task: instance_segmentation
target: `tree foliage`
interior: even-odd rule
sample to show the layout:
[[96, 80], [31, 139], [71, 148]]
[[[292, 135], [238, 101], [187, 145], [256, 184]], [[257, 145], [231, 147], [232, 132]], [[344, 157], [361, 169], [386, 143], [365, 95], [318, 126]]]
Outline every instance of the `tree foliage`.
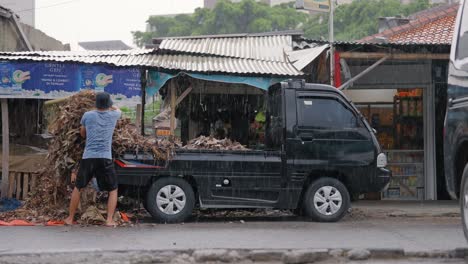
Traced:
[[155, 16], [151, 16], [147, 21], [151, 30], [150, 32], [142, 32], [140, 31], [132, 32], [135, 42], [138, 46], [142, 46], [146, 43], [150, 43], [152, 38], [158, 37], [187, 36], [217, 34], [250, 33], [299, 29], [308, 19], [308, 15], [298, 12], [294, 8], [293, 3], [280, 5], [271, 7], [266, 4], [256, 2], [253, 0], [244, 0], [238, 3], [234, 3], [227, 0], [220, 0], [213, 10], [202, 8], [197, 8], [193, 14], [187, 15], [178, 15], [174, 17]]
[[[151, 16], [147, 22], [151, 30], [147, 32], [136, 31], [132, 33], [136, 44], [141, 47], [146, 43], [150, 43], [152, 38], [159, 37], [206, 35], [215, 34], [248, 33], [302, 29], [306, 37], [314, 39], [328, 38], [328, 14], [321, 14], [313, 16], [297, 11], [292, 3], [271, 7], [263, 3], [256, 2], [252, 0], [246, 0], [236, 3], [226, 0], [220, 0], [213, 10], [198, 7], [193, 14], [183, 14], [172, 17], [156, 16]], [[376, 33], [378, 29], [378, 18], [388, 16], [406, 16], [410, 14], [429, 7], [429, 0], [417, 0], [407, 5], [401, 5], [399, 0], [356, 0], [351, 4], [346, 4], [338, 6], [335, 13], [335, 39], [340, 40], [355, 40]]]
[[[354, 0], [351, 4], [341, 5], [336, 8], [334, 20], [335, 39], [344, 41], [351, 40], [356, 40], [374, 34], [378, 32], [378, 17], [384, 17], [400, 16], [404, 17], [421, 10], [428, 9], [430, 5], [428, 0], [417, 0], [407, 5], [402, 5], [399, 0]], [[304, 26], [304, 36], [315, 39], [323, 39], [328, 38], [328, 14], [313, 16]]]

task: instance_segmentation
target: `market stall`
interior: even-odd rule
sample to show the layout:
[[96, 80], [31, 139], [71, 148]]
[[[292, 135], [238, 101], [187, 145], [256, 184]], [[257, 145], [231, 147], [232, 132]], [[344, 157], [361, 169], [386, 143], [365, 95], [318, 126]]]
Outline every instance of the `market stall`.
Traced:
[[[10, 175], [10, 170], [20, 175], [28, 175], [32, 172], [28, 170], [21, 171], [12, 167], [15, 161], [24, 159], [24, 155], [16, 156], [10, 156], [9, 149], [10, 138], [19, 143], [27, 142], [36, 147], [36, 143], [47, 136], [47, 125], [45, 113], [44, 100], [53, 99], [57, 102], [82, 90], [106, 91], [110, 93], [114, 102], [118, 105], [124, 105], [135, 106], [142, 103], [144, 95], [142, 87], [144, 86], [146, 74], [145, 68], [138, 64], [119, 64], [119, 60], [123, 60], [143, 55], [150, 55], [152, 51], [134, 51], [88, 52], [47, 51], [15, 52], [0, 52], [0, 97], [2, 101], [2, 126], [3, 140], [2, 163], [2, 175]], [[11, 196], [14, 192], [18, 198], [21, 192], [23, 197], [28, 193], [29, 187], [32, 183], [24, 177], [15, 177], [3, 176], [2, 181], [2, 196]], [[11, 191], [13, 184], [10, 179], [15, 179], [17, 189]], [[25, 190], [21, 190], [19, 182]], [[9, 111], [15, 115], [9, 115]]]

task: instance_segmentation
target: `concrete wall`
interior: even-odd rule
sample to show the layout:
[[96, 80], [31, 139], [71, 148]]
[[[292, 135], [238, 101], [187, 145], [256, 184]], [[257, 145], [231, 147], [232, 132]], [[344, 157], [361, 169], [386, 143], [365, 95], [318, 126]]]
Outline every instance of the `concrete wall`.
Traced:
[[[7, 18], [0, 16], [0, 51], [26, 51], [27, 49], [16, 28], [11, 18]], [[28, 39], [34, 50], [65, 50], [68, 48], [64, 44], [57, 40], [53, 38], [48, 36], [43, 32], [32, 27], [28, 25], [22, 24], [23, 29]]]
[[3, 6], [9, 9], [10, 9], [19, 15], [20, 17], [21, 22], [31, 26], [35, 28], [35, 0], [0, 0], [0, 6]]

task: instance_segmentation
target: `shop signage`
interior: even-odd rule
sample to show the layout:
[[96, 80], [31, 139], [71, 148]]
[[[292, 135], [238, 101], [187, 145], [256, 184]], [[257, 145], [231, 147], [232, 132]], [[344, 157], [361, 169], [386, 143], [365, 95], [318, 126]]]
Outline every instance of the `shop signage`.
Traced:
[[46, 62], [22, 62], [0, 61], [0, 98], [28, 98], [47, 99], [62, 98], [78, 92], [83, 89], [91, 89], [98, 92], [103, 91], [110, 93], [115, 101], [134, 101], [138, 104], [141, 100], [141, 92], [140, 71], [135, 68], [121, 68], [99, 65], [88, 65], [68, 63]]

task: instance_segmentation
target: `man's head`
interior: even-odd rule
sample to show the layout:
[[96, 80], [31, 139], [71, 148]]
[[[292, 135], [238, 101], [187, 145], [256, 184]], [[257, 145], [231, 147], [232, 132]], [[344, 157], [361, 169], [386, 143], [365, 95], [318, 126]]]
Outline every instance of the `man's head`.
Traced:
[[113, 103], [110, 97], [110, 94], [105, 92], [101, 92], [96, 94], [96, 108], [102, 110], [108, 109], [108, 108], [112, 107]]

